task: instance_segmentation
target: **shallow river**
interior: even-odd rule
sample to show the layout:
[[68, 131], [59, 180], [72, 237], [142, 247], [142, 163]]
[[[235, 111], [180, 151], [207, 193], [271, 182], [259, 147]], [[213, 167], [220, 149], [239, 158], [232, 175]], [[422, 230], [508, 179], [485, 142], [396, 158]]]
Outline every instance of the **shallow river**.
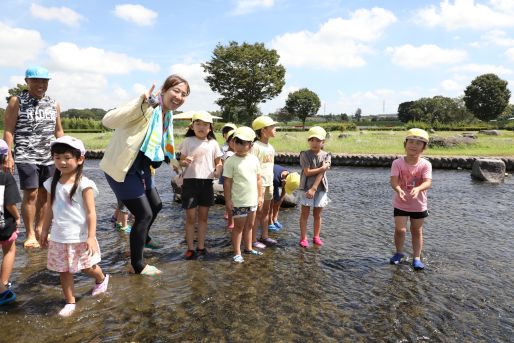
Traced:
[[[440, 342], [501, 342], [512, 341], [514, 334], [514, 230], [513, 220], [514, 180], [511, 176], [500, 186], [471, 181], [468, 171], [434, 171], [433, 187], [429, 192], [430, 217], [426, 220], [424, 255], [427, 269], [416, 273], [408, 262], [398, 267], [389, 265], [388, 260], [393, 252], [393, 224], [388, 169], [370, 168], [334, 168], [329, 173], [332, 201], [323, 213], [322, 239], [326, 242], [323, 248], [299, 248], [299, 209], [286, 209], [281, 212], [282, 231], [275, 235], [279, 242], [278, 246], [266, 249], [261, 257], [246, 257], [242, 265], [232, 264], [230, 241], [223, 217], [223, 206], [211, 207], [207, 245], [210, 253], [202, 260], [186, 261], [181, 257], [185, 250], [182, 209], [172, 199], [168, 172], [164, 168], [158, 169], [157, 184], [165, 205], [153, 228], [153, 237], [164, 243], [164, 248], [146, 252], [147, 261], [163, 270], [162, 276], [151, 278], [128, 275], [128, 236], [112, 229], [109, 219], [114, 209], [114, 197], [95, 161], [89, 160], [84, 173], [96, 182], [101, 193], [96, 202], [98, 221], [97, 235], [102, 251], [102, 268], [112, 276], [108, 293], [96, 299], [88, 295], [93, 281], [79, 274], [75, 278], [78, 311], [71, 318], [63, 320], [56, 315], [63, 303], [58, 274], [46, 270], [46, 251], [23, 251], [24, 232], [19, 237], [15, 268], [12, 279], [18, 298], [14, 304], [0, 309], [0, 342], [115, 342], [119, 341], [162, 342], [178, 341], [235, 342], [245, 341], [292, 342], [315, 341], [319, 342], [364, 341], [411, 342], [421, 341]], [[409, 237], [406, 251], [411, 252]], [[308, 232], [312, 239], [312, 223]]]

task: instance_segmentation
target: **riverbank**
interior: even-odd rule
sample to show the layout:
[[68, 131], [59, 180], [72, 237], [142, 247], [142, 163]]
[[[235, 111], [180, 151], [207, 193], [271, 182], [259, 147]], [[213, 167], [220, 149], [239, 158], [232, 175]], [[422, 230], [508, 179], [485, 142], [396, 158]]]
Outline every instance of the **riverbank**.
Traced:
[[[390, 167], [393, 160], [399, 157], [399, 155], [365, 154], [332, 154], [332, 165], [337, 166], [374, 167]], [[446, 156], [431, 156], [429, 155], [425, 157], [432, 163], [433, 169], [451, 169], [455, 170], [462, 169], [467, 169], [471, 170], [475, 160], [482, 157], [456, 156], [452, 157]], [[275, 163], [287, 165], [299, 165], [299, 153], [280, 153], [275, 156]], [[514, 157], [495, 157], [504, 161], [507, 171], [514, 171]], [[103, 150], [91, 150], [86, 152], [86, 158], [91, 159], [101, 159], [103, 156]]]

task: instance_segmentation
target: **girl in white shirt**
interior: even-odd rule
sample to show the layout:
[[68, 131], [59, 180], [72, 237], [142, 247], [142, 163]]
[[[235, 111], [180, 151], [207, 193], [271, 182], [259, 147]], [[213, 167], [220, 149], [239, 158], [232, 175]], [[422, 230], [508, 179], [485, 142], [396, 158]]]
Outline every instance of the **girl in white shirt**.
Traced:
[[[75, 310], [74, 284], [73, 273], [81, 271], [96, 280], [91, 294], [95, 296], [106, 292], [109, 280], [109, 275], [105, 275], [98, 264], [101, 260], [99, 247], [96, 237], [96, 215], [94, 198], [98, 193], [95, 182], [82, 175], [85, 151], [83, 143], [79, 140], [69, 136], [63, 136], [51, 143], [51, 151], [56, 169], [53, 178], [46, 180], [44, 186], [48, 193], [48, 198], [45, 221], [40, 239], [42, 248], [48, 246], [48, 254], [47, 269], [60, 273], [60, 278], [66, 304], [59, 314], [64, 317], [70, 316]], [[52, 235], [48, 241], [48, 234], [52, 225]]]
[[[221, 159], [222, 153], [213, 133], [212, 118], [210, 114], [206, 112], [198, 112], [193, 115], [191, 126], [186, 134], [186, 138], [182, 143], [180, 161], [181, 166], [186, 167], [184, 174], [184, 180], [182, 190], [182, 206], [186, 211], [186, 221], [185, 225], [186, 237], [188, 248], [184, 257], [191, 260], [199, 255], [205, 255], [206, 251], [204, 246], [207, 227], [208, 212], [210, 207], [214, 204], [213, 179], [220, 176], [222, 168]], [[196, 252], [194, 248], [194, 232], [197, 213], [198, 211], [198, 243]]]

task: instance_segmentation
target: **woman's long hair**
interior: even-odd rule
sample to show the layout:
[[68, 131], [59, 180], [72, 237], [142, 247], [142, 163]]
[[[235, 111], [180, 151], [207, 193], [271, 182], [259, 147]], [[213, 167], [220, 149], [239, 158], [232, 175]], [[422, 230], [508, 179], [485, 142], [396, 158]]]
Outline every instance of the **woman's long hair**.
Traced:
[[[66, 144], [60, 143], [55, 143], [51, 148], [51, 152], [52, 156], [55, 154], [63, 154], [69, 152], [78, 160], [81, 156], [80, 150], [74, 148]], [[72, 202], [72, 198], [76, 191], [81, 180], [83, 169], [84, 163], [78, 165], [75, 174], [75, 178], [74, 183], [70, 192], [70, 202]], [[51, 188], [51, 203], [52, 205], [55, 199], [55, 194], [56, 186], [61, 176], [61, 172], [56, 168], [52, 179]]]

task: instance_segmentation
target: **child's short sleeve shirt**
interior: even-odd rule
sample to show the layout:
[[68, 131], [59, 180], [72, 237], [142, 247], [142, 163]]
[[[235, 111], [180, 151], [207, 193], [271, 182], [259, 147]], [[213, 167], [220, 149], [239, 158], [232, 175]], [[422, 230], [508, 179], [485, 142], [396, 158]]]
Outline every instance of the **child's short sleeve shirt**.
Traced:
[[192, 136], [193, 137], [188, 137], [182, 142], [181, 149], [181, 156], [193, 156], [193, 161], [186, 169], [184, 173], [184, 179], [214, 179], [215, 163], [215, 158], [221, 158], [223, 154], [218, 144], [214, 139], [207, 140], [202, 140]]
[[[313, 185], [318, 175], [306, 176], [303, 172], [303, 168], [316, 169], [322, 167], [325, 162], [332, 164], [331, 163], [331, 156], [328, 152], [320, 151], [316, 154], [312, 150], [308, 150], [300, 152], [300, 163], [302, 170], [299, 189], [304, 191], [308, 191]], [[325, 171], [325, 174], [322, 179], [318, 187], [322, 187], [325, 192], [328, 192], [328, 180]]]
[[427, 159], [422, 158], [414, 165], [410, 165], [406, 163], [403, 157], [393, 160], [390, 176], [397, 176], [401, 188], [405, 193], [405, 197], [407, 201], [402, 201], [395, 191], [393, 195], [393, 206], [401, 210], [409, 212], [422, 212], [427, 210], [427, 190], [420, 192], [417, 198], [412, 198], [410, 192], [414, 186], [416, 187], [423, 183], [423, 179], [432, 179], [432, 165]]
[[[73, 184], [63, 184], [57, 183], [55, 193], [55, 199], [52, 205], [53, 219], [50, 240], [59, 243], [78, 243], [85, 242], [88, 237], [88, 226], [83, 198], [83, 191], [92, 187], [95, 198], [98, 194], [98, 190], [94, 182], [83, 175], [71, 202], [69, 196]], [[50, 194], [52, 177], [44, 182], [44, 187]]]
[[226, 178], [231, 178], [233, 182], [231, 192], [233, 205], [236, 207], [250, 207], [258, 205], [257, 175], [261, 173], [261, 167], [258, 159], [253, 155], [249, 154], [243, 157], [236, 155], [232, 156], [226, 160], [223, 170], [223, 176]]
[[6, 210], [5, 206], [13, 205], [21, 202], [21, 199], [17, 184], [12, 174], [8, 172], [6, 173], [0, 170], [0, 173], [4, 173], [5, 177], [5, 182], [3, 198], [3, 205], [4, 203], [3, 212], [5, 224], [5, 231], [8, 232], [14, 231], [16, 226], [16, 222], [14, 218], [10, 212]]
[[270, 144], [263, 143], [259, 141], [255, 141], [252, 149], [252, 153], [257, 157], [260, 162], [262, 171], [262, 187], [273, 186], [273, 170], [275, 151], [274, 147]]

